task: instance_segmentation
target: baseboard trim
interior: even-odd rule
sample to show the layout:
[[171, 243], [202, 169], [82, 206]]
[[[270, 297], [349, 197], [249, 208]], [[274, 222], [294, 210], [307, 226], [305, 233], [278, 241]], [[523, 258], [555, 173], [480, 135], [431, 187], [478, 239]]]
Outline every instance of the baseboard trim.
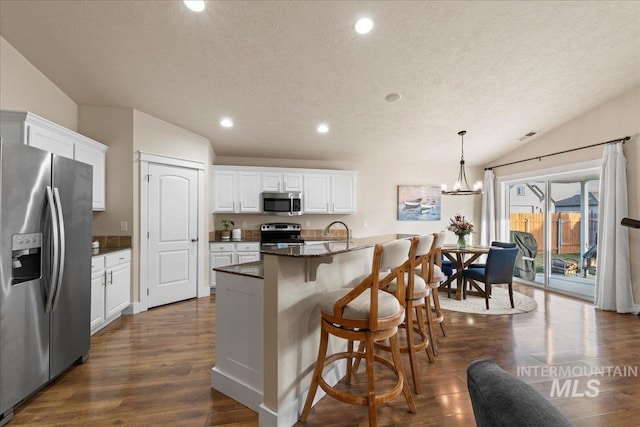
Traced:
[[[309, 389], [306, 388], [294, 398], [283, 403], [280, 410], [276, 412], [267, 407], [262, 403], [259, 407], [258, 413], [259, 415], [259, 427], [290, 427], [296, 424], [299, 420]], [[346, 360], [341, 360], [333, 364], [331, 368], [325, 371], [324, 375], [325, 381], [332, 386], [338, 383], [346, 374]], [[326, 395], [322, 388], [318, 387], [312, 406], [313, 406]]]
[[212, 369], [211, 378], [211, 387], [216, 390], [221, 392], [258, 413], [264, 400], [262, 390], [258, 390], [253, 387], [238, 380], [214, 366]]

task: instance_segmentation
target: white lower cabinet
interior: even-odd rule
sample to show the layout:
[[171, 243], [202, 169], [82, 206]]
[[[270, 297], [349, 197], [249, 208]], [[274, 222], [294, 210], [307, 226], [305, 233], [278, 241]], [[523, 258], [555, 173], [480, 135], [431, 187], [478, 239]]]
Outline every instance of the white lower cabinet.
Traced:
[[260, 246], [259, 242], [237, 242], [235, 244], [236, 254], [235, 263], [239, 264], [257, 261], [261, 260], [260, 259]]
[[92, 257], [92, 276], [91, 323], [92, 334], [120, 316], [123, 310], [130, 305], [131, 273], [131, 251], [127, 249], [106, 255]]
[[260, 260], [260, 242], [212, 242], [210, 245], [210, 288], [216, 289], [216, 272], [212, 269], [219, 267], [256, 261]]
[[105, 292], [104, 288], [106, 282], [104, 256], [94, 256], [92, 259], [91, 294], [91, 321], [90, 328], [92, 333], [96, 331], [99, 327], [103, 325], [105, 321]]

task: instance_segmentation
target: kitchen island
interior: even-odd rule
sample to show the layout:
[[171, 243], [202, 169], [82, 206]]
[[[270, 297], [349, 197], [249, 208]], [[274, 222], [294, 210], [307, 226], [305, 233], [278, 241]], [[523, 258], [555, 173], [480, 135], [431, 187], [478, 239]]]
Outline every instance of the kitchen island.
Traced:
[[[259, 426], [291, 426], [297, 422], [308, 390], [317, 356], [320, 327], [319, 301], [326, 292], [347, 286], [356, 278], [370, 272], [374, 245], [410, 236], [390, 234], [347, 241], [328, 241], [261, 251], [264, 258], [262, 262], [217, 268], [218, 286], [216, 305], [216, 361], [212, 371], [212, 387], [222, 392], [259, 413]], [[331, 372], [325, 371], [326, 380], [335, 384], [344, 376], [346, 369], [343, 363], [334, 365]], [[329, 352], [335, 352], [346, 347], [346, 342], [333, 338], [329, 345]], [[324, 395], [319, 388], [316, 401]]]

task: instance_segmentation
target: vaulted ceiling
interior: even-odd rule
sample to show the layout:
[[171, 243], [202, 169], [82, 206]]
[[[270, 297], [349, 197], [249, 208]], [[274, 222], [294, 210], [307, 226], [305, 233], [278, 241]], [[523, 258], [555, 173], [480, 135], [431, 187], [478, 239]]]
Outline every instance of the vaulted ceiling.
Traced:
[[[538, 1], [506, 2], [464, 1], [208, 1], [205, 11], [196, 14], [177, 1], [0, 1], [0, 34], [78, 104], [135, 108], [211, 139], [216, 155], [328, 160], [362, 158], [372, 155], [459, 156], [459, 130], [466, 129], [465, 156], [468, 164], [482, 165], [525, 144], [535, 144], [536, 137], [518, 141], [529, 132], [545, 132], [640, 83], [640, 3], [635, 1]], [[373, 31], [363, 36], [352, 30], [355, 20], [366, 15], [374, 21]], [[224, 116], [233, 118], [233, 128], [222, 128], [219, 122]], [[315, 131], [320, 122], [331, 128], [325, 135]], [[397, 102], [384, 101], [392, 92], [402, 95]]]

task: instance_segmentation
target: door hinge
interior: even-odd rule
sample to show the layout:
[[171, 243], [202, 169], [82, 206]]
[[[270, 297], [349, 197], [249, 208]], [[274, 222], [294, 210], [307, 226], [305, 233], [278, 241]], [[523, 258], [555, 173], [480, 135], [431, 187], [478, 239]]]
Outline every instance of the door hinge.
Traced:
[[147, 237], [149, 240], [150, 236], [150, 232], [147, 232]]
[[150, 182], [150, 177], [152, 176], [151, 174], [147, 174], [146, 177], [147, 182]]
[[147, 289], [147, 296], [149, 296], [149, 289]]

